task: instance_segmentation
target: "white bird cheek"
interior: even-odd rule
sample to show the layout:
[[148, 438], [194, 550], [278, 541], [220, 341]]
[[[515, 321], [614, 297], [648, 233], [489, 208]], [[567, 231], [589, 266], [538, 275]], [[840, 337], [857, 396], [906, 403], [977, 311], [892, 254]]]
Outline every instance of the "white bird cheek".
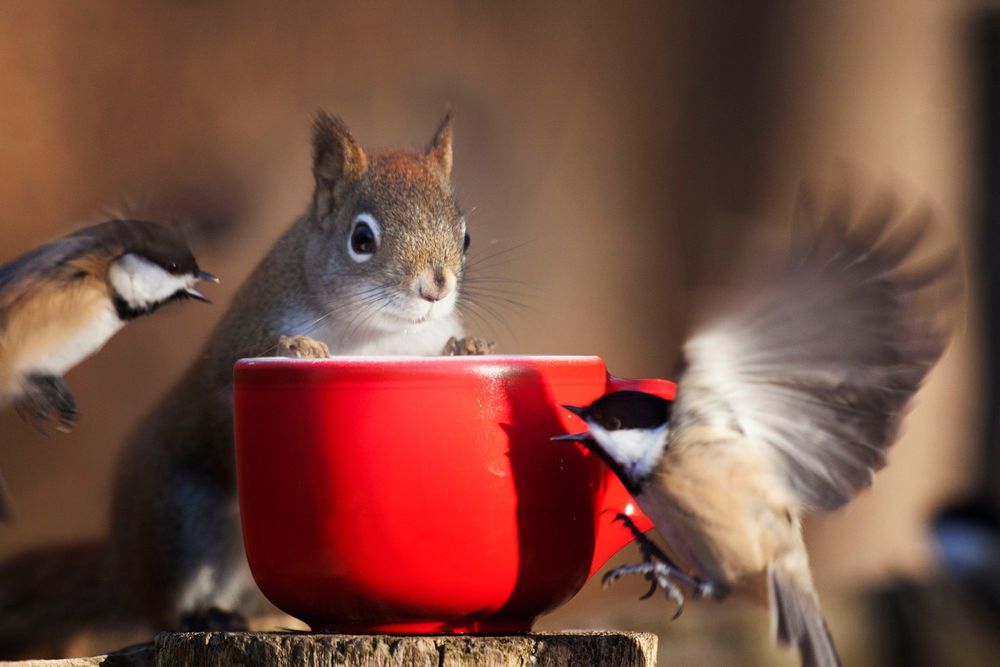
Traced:
[[188, 285], [190, 278], [172, 275], [156, 264], [134, 254], [128, 254], [113, 263], [109, 269], [109, 280], [116, 293], [132, 307], [139, 308], [163, 302]]
[[117, 295], [128, 303], [132, 303], [134, 301], [136, 290], [133, 282], [133, 278], [128, 266], [128, 261], [127, 257], [113, 263], [109, 269], [109, 281], [114, 291]]

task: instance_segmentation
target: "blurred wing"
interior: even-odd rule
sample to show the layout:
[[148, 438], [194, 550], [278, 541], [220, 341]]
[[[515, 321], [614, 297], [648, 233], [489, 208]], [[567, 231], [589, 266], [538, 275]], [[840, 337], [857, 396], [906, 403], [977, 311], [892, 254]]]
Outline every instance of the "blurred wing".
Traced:
[[[959, 285], [954, 252], [941, 260], [905, 263], [921, 240], [931, 216], [926, 207], [889, 229], [896, 208], [891, 198], [884, 199], [859, 223], [849, 228], [850, 202], [842, 194], [804, 238], [798, 239], [790, 265], [698, 329], [684, 346], [687, 368], [680, 381], [671, 432], [677, 433], [694, 424], [722, 426], [740, 431], [775, 460], [795, 495], [809, 508], [831, 510], [844, 504], [859, 490], [870, 485], [874, 471], [885, 465], [885, 451], [894, 439], [905, 406], [943, 350], [949, 329], [939, 321], [945, 298], [955, 299]], [[800, 199], [799, 218], [815, 225], [807, 199]]]
[[99, 242], [95, 239], [87, 236], [69, 236], [37, 248], [5, 265], [0, 266], [0, 329], [4, 328], [4, 314], [15, 302], [33, 292], [42, 278], [57, 279], [64, 276], [65, 272], [75, 270], [67, 263], [80, 256]]

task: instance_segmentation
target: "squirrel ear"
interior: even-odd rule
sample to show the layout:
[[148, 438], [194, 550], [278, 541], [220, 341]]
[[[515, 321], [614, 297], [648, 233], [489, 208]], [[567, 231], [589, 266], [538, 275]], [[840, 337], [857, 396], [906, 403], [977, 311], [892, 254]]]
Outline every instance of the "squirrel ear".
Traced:
[[313, 171], [318, 191], [325, 191], [335, 199], [340, 186], [358, 179], [367, 169], [367, 156], [362, 148], [351, 135], [343, 121], [339, 118], [320, 110], [315, 119], [313, 129]]
[[450, 111], [445, 115], [431, 143], [426, 150], [426, 156], [440, 171], [446, 179], [450, 178], [452, 166], [452, 115]]

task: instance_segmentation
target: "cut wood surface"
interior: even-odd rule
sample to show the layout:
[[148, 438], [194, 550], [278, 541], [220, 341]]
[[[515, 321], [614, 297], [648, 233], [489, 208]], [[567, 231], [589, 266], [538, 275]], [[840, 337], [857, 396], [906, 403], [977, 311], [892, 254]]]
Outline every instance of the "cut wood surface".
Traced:
[[254, 667], [439, 667], [653, 667], [656, 663], [657, 636], [649, 633], [599, 631], [595, 632], [550, 633], [502, 636], [404, 636], [291, 633], [166, 633], [158, 635], [153, 646], [136, 648], [105, 656], [74, 659], [0, 663], [12, 667], [207, 667], [227, 666]]
[[212, 665], [337, 667], [500, 667], [592, 666], [651, 667], [656, 663], [657, 638], [654, 634], [618, 632], [580, 632], [576, 633], [541, 633], [505, 636], [414, 636], [346, 635], [297, 633], [192, 633], [162, 634], [157, 637], [157, 666], [199, 667]]

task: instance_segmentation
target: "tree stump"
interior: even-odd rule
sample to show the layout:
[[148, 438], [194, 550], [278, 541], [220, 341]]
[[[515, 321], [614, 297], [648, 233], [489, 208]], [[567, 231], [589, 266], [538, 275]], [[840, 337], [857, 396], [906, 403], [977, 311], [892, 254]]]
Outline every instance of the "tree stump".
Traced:
[[656, 662], [657, 636], [647, 633], [601, 631], [597, 632], [550, 633], [502, 636], [415, 636], [347, 635], [299, 633], [180, 633], [159, 635], [155, 638], [157, 667], [203, 667], [229, 665], [245, 667], [551, 667], [559, 666], [590, 667], [654, 667]]

